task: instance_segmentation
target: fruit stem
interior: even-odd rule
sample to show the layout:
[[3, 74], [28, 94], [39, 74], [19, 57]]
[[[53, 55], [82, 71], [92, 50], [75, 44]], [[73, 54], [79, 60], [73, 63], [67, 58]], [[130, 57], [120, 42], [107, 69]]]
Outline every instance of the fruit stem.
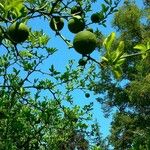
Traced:
[[61, 35], [59, 31], [57, 34], [58, 35], [59, 35], [68, 46], [69, 48], [73, 48], [73, 44], [69, 42], [69, 40], [65, 38], [62, 34]]
[[104, 66], [99, 62], [93, 58], [89, 55], [84, 55], [89, 59], [87, 60], [91, 60], [96, 63], [102, 67]]

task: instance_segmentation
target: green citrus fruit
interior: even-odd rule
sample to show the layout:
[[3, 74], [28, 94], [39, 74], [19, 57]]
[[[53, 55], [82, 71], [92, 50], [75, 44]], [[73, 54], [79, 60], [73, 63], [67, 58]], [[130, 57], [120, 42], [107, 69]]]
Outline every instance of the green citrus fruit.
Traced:
[[85, 31], [80, 31], [79, 34], [78, 32], [74, 38], [73, 43], [74, 49], [79, 53], [84, 55], [85, 54], [89, 54], [93, 52], [96, 47], [96, 42], [97, 44], [96, 40], [97, 42], [95, 34], [89, 31], [83, 30]]
[[64, 23], [63, 19], [58, 16], [59, 17], [55, 17], [51, 19], [50, 24], [51, 29], [55, 31], [59, 31], [62, 30], [63, 26], [64, 28]]
[[69, 31], [73, 33], [77, 33], [83, 30], [84, 30], [85, 26], [85, 22], [84, 21], [81, 17], [82, 16], [76, 16], [72, 18], [68, 21], [68, 27]]
[[85, 97], [88, 98], [90, 97], [90, 94], [89, 93], [85, 93]]
[[99, 23], [100, 21], [100, 17], [98, 13], [95, 13], [91, 15], [91, 21], [94, 23]]
[[83, 11], [81, 7], [79, 6], [75, 6], [71, 8], [71, 14], [80, 15], [82, 15]]
[[23, 23], [16, 22], [14, 23], [9, 27], [7, 32], [9, 37], [11, 37], [9, 38], [13, 40], [12, 41], [16, 42], [14, 43], [19, 43], [23, 42], [28, 38], [29, 34], [29, 30], [27, 26]]
[[86, 58], [82, 57], [84, 58], [79, 59], [78, 64], [81, 66], [85, 66], [87, 62], [87, 58]]

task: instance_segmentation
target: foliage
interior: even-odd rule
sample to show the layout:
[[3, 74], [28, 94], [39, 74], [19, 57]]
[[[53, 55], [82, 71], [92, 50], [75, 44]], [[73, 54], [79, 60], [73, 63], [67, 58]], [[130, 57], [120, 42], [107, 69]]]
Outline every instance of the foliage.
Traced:
[[[95, 84], [95, 89], [92, 89], [97, 93], [105, 95], [97, 98], [97, 101], [101, 103], [106, 116], [110, 114], [111, 110], [117, 109], [116, 113], [114, 113], [111, 130], [111, 133], [109, 137], [109, 140], [114, 149], [133, 149], [140, 149], [149, 149], [149, 119], [150, 115], [149, 108], [150, 107], [149, 100], [150, 96], [149, 87], [149, 72], [150, 74], [149, 65], [149, 40], [149, 20], [147, 16], [146, 18], [144, 12], [148, 12], [148, 4], [143, 10], [136, 5], [136, 4], [130, 1], [125, 1], [125, 3], [119, 8], [114, 17], [113, 22], [113, 27], [115, 27], [119, 33], [119, 35], [116, 41], [112, 42], [114, 38], [114, 32], [104, 41], [104, 44], [110, 41], [106, 48], [106, 49], [113, 49], [120, 43], [123, 41], [124, 43], [124, 48], [122, 58], [124, 59], [121, 67], [122, 71], [122, 75], [120, 79], [116, 80], [112, 78], [111, 71], [106, 67], [102, 70], [101, 75], [101, 81]], [[108, 56], [107, 52], [103, 58], [102, 56], [103, 62], [106, 62]], [[110, 57], [113, 57], [113, 51], [111, 50], [111, 54]], [[145, 19], [143, 23], [143, 18]], [[105, 66], [105, 63], [102, 64]]]
[[[68, 0], [64, 1], [58, 0], [1, 0], [0, 5], [0, 49], [1, 47], [0, 61], [0, 149], [5, 150], [16, 150], [21, 149], [34, 150], [47, 150], [51, 149], [56, 150], [108, 150], [110, 145], [115, 149], [128, 149], [132, 150], [137, 149], [149, 149], [150, 145], [149, 134], [150, 136], [150, 126], [149, 122], [150, 116], [149, 108], [150, 104], [150, 57], [149, 50], [150, 46], [149, 31], [149, 6], [147, 0], [143, 11], [134, 3], [126, 0], [123, 5], [119, 8], [120, 0], [104, 0], [97, 12], [91, 13], [94, 9], [93, 4], [99, 2], [95, 0]], [[114, 32], [110, 33], [107, 37], [97, 29], [93, 28], [92, 31], [81, 31], [87, 32], [94, 36], [94, 47], [92, 53], [95, 53], [101, 58], [97, 60], [91, 53], [78, 53], [82, 57], [78, 60], [68, 60], [67, 64], [61, 71], [53, 63], [46, 67], [44, 62], [51, 62], [51, 58], [56, 55], [58, 51], [56, 47], [52, 47], [50, 43], [54, 36], [46, 33], [44, 29], [41, 29], [40, 25], [34, 28], [34, 23], [39, 21], [45, 23], [50, 30], [68, 46], [68, 49], [75, 49], [74, 45], [63, 31], [67, 26], [70, 19], [81, 17], [85, 23], [85, 30], [88, 30], [93, 25], [107, 27], [107, 23], [108, 17], [115, 13], [112, 25], [119, 31], [119, 36]], [[97, 121], [93, 121], [92, 111], [95, 103], [89, 101], [82, 106], [75, 103], [74, 94], [83, 95], [90, 100], [93, 92], [98, 95], [97, 101], [101, 103], [103, 107], [105, 115], [109, 115], [112, 109], [117, 109], [113, 118], [110, 136], [106, 139], [102, 138], [99, 125]], [[23, 23], [28, 30], [27, 38], [18, 42], [14, 42], [10, 37], [8, 33], [8, 28], [14, 23]], [[90, 17], [94, 14], [98, 14], [99, 18], [97, 22], [93, 22]], [[86, 47], [89, 43], [88, 39], [84, 44], [81, 43], [83, 51], [91, 46]], [[78, 102], [82, 100], [82, 96], [79, 96]], [[16, 33], [12, 35], [18, 38]], [[23, 36], [22, 31], [19, 36]], [[70, 32], [70, 36], [75, 36]], [[77, 9], [73, 10], [74, 5]], [[144, 17], [144, 23], [141, 21]]]

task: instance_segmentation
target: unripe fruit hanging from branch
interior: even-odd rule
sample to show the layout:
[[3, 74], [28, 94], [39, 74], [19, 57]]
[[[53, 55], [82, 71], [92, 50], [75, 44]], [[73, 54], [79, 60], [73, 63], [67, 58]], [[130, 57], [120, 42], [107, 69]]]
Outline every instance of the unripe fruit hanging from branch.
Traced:
[[29, 35], [29, 30], [27, 26], [23, 23], [16, 22], [11, 25], [10, 26], [7, 31], [9, 37], [13, 42], [18, 43], [24, 42], [26, 39], [27, 41], [27, 39]]
[[89, 31], [85, 31], [87, 30], [83, 31], [82, 31], [76, 34], [75, 38], [74, 36], [73, 45], [74, 49], [79, 53], [84, 55], [85, 54], [89, 54], [93, 52], [96, 47], [96, 44], [97, 42], [95, 34]]
[[78, 64], [81, 66], [85, 66], [86, 65], [88, 60], [86, 59], [88, 58], [84, 57], [80, 59], [79, 58]]
[[50, 26], [53, 31], [58, 31], [62, 30], [62, 29], [64, 26], [64, 22], [63, 18], [62, 18], [58, 16], [54, 17], [53, 17], [50, 22]]
[[95, 13], [91, 15], [91, 21], [94, 23], [99, 23], [100, 22], [100, 18], [98, 13]]
[[82, 16], [77, 15], [79, 16], [75, 16], [68, 21], [68, 27], [69, 31], [73, 33], [77, 33], [83, 30], [84, 30], [85, 26], [85, 22], [84, 21], [81, 17]]

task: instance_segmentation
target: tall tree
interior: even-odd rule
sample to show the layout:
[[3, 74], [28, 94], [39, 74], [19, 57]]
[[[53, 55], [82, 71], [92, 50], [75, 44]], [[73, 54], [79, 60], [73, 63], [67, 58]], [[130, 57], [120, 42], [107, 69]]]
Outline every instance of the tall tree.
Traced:
[[149, 149], [150, 147], [149, 132], [150, 134], [150, 124], [149, 120], [150, 116], [150, 85], [149, 87], [150, 79], [149, 77], [150, 73], [150, 57], [149, 53], [145, 53], [150, 50], [150, 40], [149, 33], [150, 35], [149, 20], [149, 8], [148, 3], [145, 3], [145, 7], [143, 8], [138, 7], [136, 3], [131, 1], [125, 1], [123, 5], [118, 10], [115, 14], [113, 20], [113, 27], [118, 31], [119, 35], [117, 39], [112, 46], [112, 51], [120, 41], [124, 41], [124, 54], [121, 58], [126, 58], [122, 66], [122, 75], [119, 80], [115, 80], [112, 76], [110, 70], [106, 67], [102, 70], [101, 75], [101, 81], [97, 85], [95, 91], [97, 93], [103, 93], [106, 95], [97, 99], [102, 105], [107, 116], [114, 107], [118, 110], [114, 115], [112, 123], [111, 134], [109, 138], [111, 144], [116, 150], [120, 149]]

